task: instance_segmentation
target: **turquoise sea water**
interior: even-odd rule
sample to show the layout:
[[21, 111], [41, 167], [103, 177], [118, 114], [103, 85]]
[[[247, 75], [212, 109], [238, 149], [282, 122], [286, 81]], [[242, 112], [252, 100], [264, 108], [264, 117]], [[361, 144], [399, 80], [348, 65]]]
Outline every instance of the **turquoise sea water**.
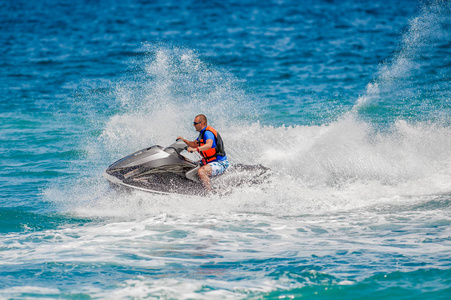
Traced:
[[[0, 1], [0, 154], [0, 299], [334, 299], [449, 299], [451, 290], [451, 1], [331, 1], [94, 1]], [[196, 114], [204, 112], [223, 138], [230, 163], [261, 164], [271, 169], [269, 181], [261, 185], [236, 187], [228, 196], [194, 197], [153, 195], [139, 192], [125, 195], [110, 189], [101, 174], [108, 165], [129, 153], [154, 144], [169, 145], [178, 135], [195, 138], [192, 121]]]

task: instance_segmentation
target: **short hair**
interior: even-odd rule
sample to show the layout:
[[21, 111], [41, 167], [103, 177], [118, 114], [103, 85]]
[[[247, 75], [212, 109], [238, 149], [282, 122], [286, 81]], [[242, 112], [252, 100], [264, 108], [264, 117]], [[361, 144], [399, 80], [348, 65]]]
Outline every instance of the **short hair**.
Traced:
[[207, 125], [207, 117], [205, 115], [201, 114], [200, 114], [196, 116], [196, 118], [198, 117], [200, 121], [201, 122]]

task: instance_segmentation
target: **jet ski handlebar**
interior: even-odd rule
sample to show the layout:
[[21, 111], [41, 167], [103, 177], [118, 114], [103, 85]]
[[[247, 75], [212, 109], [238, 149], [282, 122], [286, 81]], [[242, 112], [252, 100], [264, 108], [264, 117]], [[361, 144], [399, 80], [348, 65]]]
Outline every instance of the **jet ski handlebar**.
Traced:
[[186, 150], [187, 150], [188, 146], [182, 139], [177, 139], [176, 142], [175, 142], [166, 148], [173, 148], [180, 154], [181, 151]]

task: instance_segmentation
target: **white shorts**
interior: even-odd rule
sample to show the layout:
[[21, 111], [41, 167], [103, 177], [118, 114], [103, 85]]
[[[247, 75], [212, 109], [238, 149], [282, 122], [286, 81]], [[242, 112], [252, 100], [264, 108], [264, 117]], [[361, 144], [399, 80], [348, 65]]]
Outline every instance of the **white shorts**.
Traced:
[[216, 176], [221, 174], [225, 172], [225, 170], [229, 167], [229, 163], [227, 159], [224, 160], [216, 161], [209, 163], [207, 163], [211, 166], [212, 170], [212, 176]]

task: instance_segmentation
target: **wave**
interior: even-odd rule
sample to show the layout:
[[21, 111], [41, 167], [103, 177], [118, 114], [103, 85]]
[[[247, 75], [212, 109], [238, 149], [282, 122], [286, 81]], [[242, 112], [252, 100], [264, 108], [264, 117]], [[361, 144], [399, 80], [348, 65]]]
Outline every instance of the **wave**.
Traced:
[[[92, 167], [83, 170], [84, 174], [64, 192], [57, 189], [48, 190], [47, 194], [68, 210], [81, 215], [96, 216], [138, 216], [144, 213], [200, 214], [242, 212], [288, 215], [294, 215], [370, 207], [384, 203], [420, 201], [426, 195], [429, 202], [437, 196], [451, 192], [451, 127], [436, 124], [398, 120], [385, 132], [351, 114], [347, 114], [335, 122], [318, 126], [270, 126], [239, 118], [246, 113], [240, 101], [228, 101], [230, 114], [214, 113], [218, 103], [213, 101], [206, 112], [197, 106], [194, 101], [178, 106], [180, 99], [160, 96], [158, 101], [149, 95], [135, 106], [109, 118], [99, 138], [86, 144], [86, 150], [92, 163], [86, 163]], [[139, 193], [128, 195], [120, 195], [110, 190], [100, 174], [107, 165], [122, 156], [138, 149], [154, 144], [167, 145], [179, 135], [195, 139], [196, 133], [191, 126], [192, 118], [199, 112], [206, 113], [225, 141], [227, 154], [232, 164], [261, 164], [271, 169], [270, 181], [262, 185], [240, 187], [224, 198], [212, 197], [209, 202], [199, 198], [167, 197]], [[97, 168], [93, 167], [98, 159], [101, 163]], [[67, 203], [59, 199], [73, 199]], [[225, 89], [223, 98], [229, 93]], [[125, 94], [122, 89], [120, 99]]]
[[[449, 65], [446, 58], [449, 54], [443, 49], [448, 49], [451, 36], [451, 5], [450, 1], [434, 0], [425, 2], [417, 16], [411, 19], [402, 37], [398, 50], [394, 53], [392, 58], [382, 63], [374, 80], [367, 85], [365, 93], [358, 98], [352, 110], [353, 114], [365, 114], [376, 108], [382, 109], [387, 108], [393, 118], [407, 118], [413, 116], [417, 119], [441, 119], [435, 117], [449, 115], [450, 108], [448, 104], [451, 87], [449, 83]], [[396, 110], [396, 105], [402, 108]]]
[[[440, 119], [404, 118], [399, 114], [382, 129], [363, 116], [369, 106], [382, 106], [391, 101], [386, 95], [404, 88], [399, 86], [416, 69], [412, 66], [432, 42], [443, 41], [444, 31], [437, 28], [449, 21], [446, 15], [450, 5], [439, 0], [427, 5], [416, 19], [411, 21], [398, 52], [391, 61], [382, 65], [377, 78], [369, 84], [365, 95], [361, 96], [350, 110], [335, 121], [321, 125], [274, 126], [260, 124], [260, 116], [268, 113], [246, 90], [240, 81], [226, 71], [210, 65], [202, 60], [196, 52], [190, 49], [173, 47], [162, 44], [144, 44], [130, 62], [129, 75], [113, 85], [110, 101], [115, 108], [114, 113], [101, 115], [102, 122], [97, 122], [101, 134], [84, 142], [88, 162], [83, 165], [82, 175], [62, 196], [60, 191], [53, 189], [46, 191], [58, 199], [69, 193], [77, 199], [73, 205], [78, 209], [87, 202], [91, 203], [89, 207], [110, 207], [113, 214], [120, 213], [116, 210], [126, 201], [135, 203], [126, 214], [136, 213], [144, 198], [152, 198], [150, 210], [157, 212], [213, 211], [219, 207], [224, 211], [243, 211], [282, 214], [299, 214], [371, 206], [384, 202], [402, 201], [416, 201], [426, 195], [430, 199], [451, 192], [451, 129], [448, 115]], [[237, 189], [228, 197], [225, 205], [223, 199], [197, 205], [198, 200], [181, 202], [178, 197], [168, 211], [167, 202], [155, 196], [132, 196], [126, 199], [110, 193], [100, 174], [107, 165], [124, 155], [153, 144], [168, 145], [179, 135], [193, 139], [197, 136], [191, 124], [195, 114], [207, 114], [210, 124], [220, 132], [225, 142], [227, 154], [231, 163], [261, 164], [273, 170], [270, 182], [259, 186], [248, 186]], [[443, 104], [424, 109], [430, 116], [440, 114]], [[430, 103], [429, 98], [415, 97], [415, 101]], [[98, 161], [103, 162], [97, 167], [91, 167]], [[388, 110], [399, 105], [393, 102]]]

